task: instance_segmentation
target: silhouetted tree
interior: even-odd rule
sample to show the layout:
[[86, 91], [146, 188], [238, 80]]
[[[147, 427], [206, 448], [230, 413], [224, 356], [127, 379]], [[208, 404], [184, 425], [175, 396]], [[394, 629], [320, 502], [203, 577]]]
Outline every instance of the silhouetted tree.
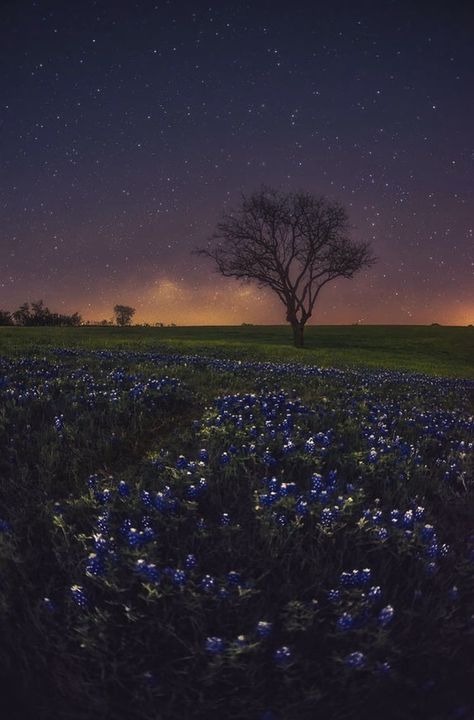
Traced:
[[31, 303], [31, 307], [30, 316], [27, 324], [34, 326], [41, 326], [48, 325], [57, 324], [52, 317], [51, 311], [44, 305], [43, 300], [39, 300]]
[[0, 326], [12, 326], [13, 324], [13, 319], [11, 314], [9, 311], [0, 309]]
[[30, 316], [30, 312], [29, 303], [24, 303], [13, 313], [13, 317], [16, 325], [24, 326], [29, 324]]
[[349, 224], [346, 210], [336, 202], [304, 192], [286, 194], [264, 186], [260, 191], [243, 197], [240, 207], [234, 212], [225, 212], [207, 247], [197, 250], [198, 254], [211, 258], [222, 275], [256, 283], [261, 287], [269, 287], [279, 298], [286, 308], [286, 318], [292, 327], [295, 347], [303, 347], [305, 324], [312, 315], [317, 298], [324, 285], [337, 278], [352, 278], [357, 271], [373, 264], [375, 260], [369, 242], [357, 242], [349, 239]]
[[76, 312], [71, 315], [56, 313], [51, 312], [44, 304], [42, 300], [31, 303], [31, 308], [28, 302], [23, 304], [12, 315], [16, 325], [23, 326], [79, 326], [82, 321], [80, 314]]
[[114, 311], [116, 324], [122, 327], [125, 326], [130, 325], [132, 318], [136, 311], [135, 309], [129, 306], [123, 305], [114, 305]]

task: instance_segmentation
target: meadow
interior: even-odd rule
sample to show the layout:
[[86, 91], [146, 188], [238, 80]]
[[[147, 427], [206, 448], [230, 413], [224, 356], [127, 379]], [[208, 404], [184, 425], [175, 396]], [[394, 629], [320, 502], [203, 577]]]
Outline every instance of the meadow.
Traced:
[[169, 352], [210, 354], [243, 359], [274, 360], [285, 362], [294, 361], [326, 367], [361, 367], [411, 371], [444, 376], [474, 378], [474, 327], [436, 326], [307, 326], [305, 333], [306, 346], [303, 350], [292, 347], [290, 326], [166, 327], [162, 328], [130, 327], [30, 328], [0, 327], [0, 352], [30, 352], [45, 347], [80, 347], [90, 349], [120, 349], [161, 350]]
[[0, 329], [0, 596], [2, 704], [10, 718], [169, 720], [173, 718], [275, 720], [371, 718], [449, 720], [473, 718], [474, 575], [473, 488], [474, 393], [471, 328], [309, 328], [305, 351], [293, 350], [283, 328], [154, 328]]

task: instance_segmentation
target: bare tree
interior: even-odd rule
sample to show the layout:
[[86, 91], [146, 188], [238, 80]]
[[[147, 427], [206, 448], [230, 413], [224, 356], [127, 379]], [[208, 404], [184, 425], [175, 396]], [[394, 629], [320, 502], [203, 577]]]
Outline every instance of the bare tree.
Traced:
[[124, 305], [114, 305], [114, 311], [116, 324], [122, 327], [125, 326], [130, 325], [132, 318], [136, 311], [133, 307], [128, 306]]
[[304, 327], [311, 316], [321, 289], [329, 282], [337, 278], [352, 278], [357, 271], [373, 264], [375, 260], [369, 242], [357, 242], [350, 239], [348, 217], [345, 209], [337, 203], [303, 192], [285, 194], [271, 188], [263, 188], [249, 196], [243, 196], [241, 205], [237, 211], [224, 214], [206, 248], [197, 249], [198, 254], [211, 258], [222, 275], [250, 282], [255, 281], [261, 287], [268, 287], [275, 292], [286, 308], [286, 318], [292, 327], [295, 347], [303, 347]]

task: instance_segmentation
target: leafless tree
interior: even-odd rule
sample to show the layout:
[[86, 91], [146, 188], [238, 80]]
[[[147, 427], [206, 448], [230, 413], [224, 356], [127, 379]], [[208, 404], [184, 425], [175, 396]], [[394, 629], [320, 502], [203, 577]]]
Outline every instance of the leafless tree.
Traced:
[[244, 197], [237, 211], [224, 213], [207, 247], [197, 250], [198, 254], [212, 259], [221, 275], [250, 282], [254, 281], [261, 287], [268, 287], [275, 292], [286, 308], [286, 318], [292, 327], [295, 347], [303, 347], [304, 328], [313, 311], [317, 298], [324, 285], [337, 278], [352, 278], [356, 272], [376, 262], [369, 243], [353, 241], [349, 236], [350, 229], [346, 210], [336, 202], [304, 192], [284, 193], [264, 186], [260, 191]]

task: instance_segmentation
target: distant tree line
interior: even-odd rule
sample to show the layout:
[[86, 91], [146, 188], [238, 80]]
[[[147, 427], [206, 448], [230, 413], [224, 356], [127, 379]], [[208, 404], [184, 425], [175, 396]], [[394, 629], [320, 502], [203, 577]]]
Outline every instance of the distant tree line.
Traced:
[[79, 326], [82, 322], [81, 316], [76, 312], [70, 315], [53, 312], [40, 300], [39, 301], [30, 303], [26, 302], [21, 305], [18, 309], [11, 313], [10, 311], [0, 309], [0, 325], [5, 326], [64, 326]]

